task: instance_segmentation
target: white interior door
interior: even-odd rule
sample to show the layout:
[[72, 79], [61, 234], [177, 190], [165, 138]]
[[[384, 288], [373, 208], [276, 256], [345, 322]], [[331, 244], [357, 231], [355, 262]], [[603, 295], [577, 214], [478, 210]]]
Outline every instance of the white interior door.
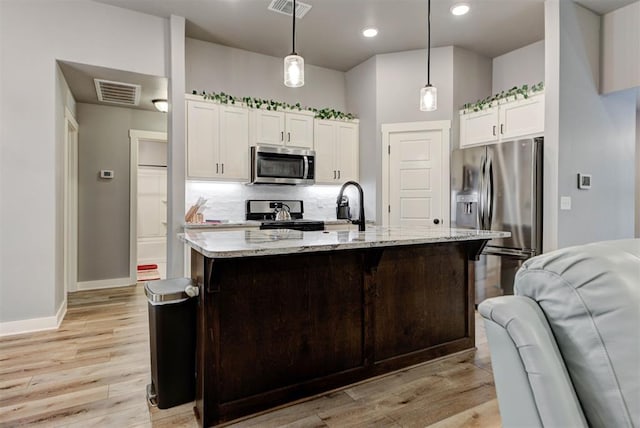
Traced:
[[402, 124], [383, 125], [383, 145], [386, 149], [385, 163], [386, 169], [383, 173], [383, 180], [387, 183], [383, 188], [383, 201], [386, 205], [383, 209], [383, 225], [410, 227], [414, 226], [449, 227], [449, 121], [438, 122], [422, 122]]

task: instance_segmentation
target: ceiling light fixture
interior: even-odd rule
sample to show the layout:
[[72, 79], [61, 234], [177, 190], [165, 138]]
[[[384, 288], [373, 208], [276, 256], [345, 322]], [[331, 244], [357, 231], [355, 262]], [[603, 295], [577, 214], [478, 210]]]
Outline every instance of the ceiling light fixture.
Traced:
[[458, 16], [463, 15], [469, 12], [470, 8], [468, 4], [464, 3], [457, 3], [459, 4], [455, 4], [450, 8], [450, 12], [454, 15]]
[[362, 32], [363, 36], [369, 38], [374, 37], [378, 34], [378, 30], [376, 28], [372, 28], [365, 28]]
[[304, 85], [304, 59], [295, 52], [295, 31], [296, 9], [296, 0], [293, 0], [292, 15], [292, 53], [284, 58], [284, 84], [288, 87], [300, 87]]
[[437, 109], [437, 89], [430, 84], [430, 46], [431, 48], [430, 39], [431, 17], [431, 0], [428, 0], [428, 11], [427, 30], [428, 36], [427, 59], [427, 85], [420, 90], [420, 111], [433, 111]]
[[166, 113], [168, 112], [168, 101], [165, 99], [153, 99], [152, 102], [157, 110], [161, 112]]

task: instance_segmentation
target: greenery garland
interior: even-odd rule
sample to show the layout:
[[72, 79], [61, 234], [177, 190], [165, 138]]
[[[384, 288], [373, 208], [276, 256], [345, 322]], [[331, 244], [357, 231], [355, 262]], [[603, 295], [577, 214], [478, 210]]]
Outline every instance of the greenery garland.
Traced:
[[328, 108], [319, 109], [308, 107], [302, 107], [300, 103], [292, 104], [278, 101], [249, 97], [240, 98], [223, 92], [217, 93], [208, 93], [204, 91], [200, 93], [193, 89], [192, 95], [200, 95], [206, 100], [211, 100], [223, 104], [229, 104], [244, 103], [247, 107], [259, 109], [262, 108], [273, 111], [282, 110], [299, 110], [297, 111], [308, 110], [314, 112], [316, 118], [323, 119], [330, 119], [351, 120], [356, 118], [353, 114], [341, 112], [334, 109]]
[[477, 112], [489, 107], [493, 106], [495, 102], [503, 99], [507, 100], [512, 96], [514, 101], [518, 99], [519, 96], [526, 99], [529, 95], [544, 90], [544, 82], [540, 82], [535, 84], [530, 87], [526, 84], [525, 84], [520, 87], [514, 87], [506, 91], [502, 91], [492, 96], [488, 96], [487, 98], [479, 100], [474, 103], [467, 103], [462, 106], [464, 113]]

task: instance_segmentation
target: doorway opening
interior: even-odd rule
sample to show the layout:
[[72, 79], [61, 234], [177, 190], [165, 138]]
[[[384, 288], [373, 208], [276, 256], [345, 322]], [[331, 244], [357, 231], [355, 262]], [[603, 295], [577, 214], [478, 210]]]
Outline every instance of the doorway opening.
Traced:
[[140, 130], [130, 130], [130, 157], [131, 161], [130, 174], [131, 179], [130, 226], [130, 243], [131, 271], [136, 273], [136, 282], [166, 278], [167, 230], [167, 137], [166, 133]]
[[64, 212], [63, 216], [64, 220], [63, 231], [63, 255], [64, 262], [63, 274], [64, 292], [65, 300], [68, 292], [76, 291], [77, 287], [77, 252], [78, 230], [78, 138], [79, 126], [71, 111], [65, 107], [65, 116], [64, 165], [63, 169], [64, 177], [64, 195], [63, 200]]

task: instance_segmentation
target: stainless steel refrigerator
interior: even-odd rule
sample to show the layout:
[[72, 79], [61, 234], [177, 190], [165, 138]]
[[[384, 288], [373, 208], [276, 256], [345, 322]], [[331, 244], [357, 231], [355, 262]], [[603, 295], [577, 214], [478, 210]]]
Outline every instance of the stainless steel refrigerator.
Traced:
[[511, 232], [511, 238], [493, 239], [488, 243], [475, 267], [476, 284], [475, 291], [476, 304], [489, 297], [512, 294], [515, 273], [526, 259], [541, 253], [542, 249], [542, 163], [543, 137], [512, 141], [456, 150], [452, 152], [451, 169], [451, 227], [507, 231]]

